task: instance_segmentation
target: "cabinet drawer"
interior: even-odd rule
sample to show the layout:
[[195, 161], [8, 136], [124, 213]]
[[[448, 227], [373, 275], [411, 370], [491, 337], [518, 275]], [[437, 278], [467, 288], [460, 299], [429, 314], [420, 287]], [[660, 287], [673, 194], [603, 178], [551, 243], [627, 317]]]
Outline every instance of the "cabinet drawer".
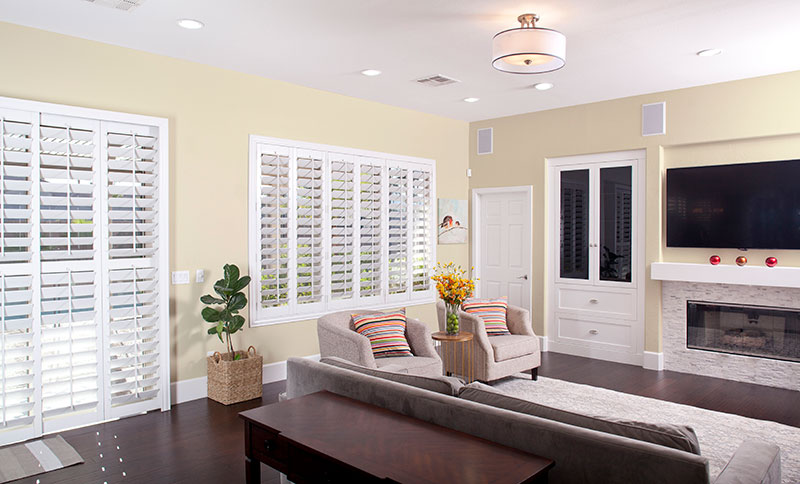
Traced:
[[278, 434], [262, 428], [252, 425], [250, 435], [253, 457], [270, 466], [279, 470], [285, 469], [288, 459], [288, 443]]
[[573, 342], [580, 342], [589, 345], [596, 345], [610, 347], [615, 347], [620, 349], [633, 347], [632, 328], [629, 324], [595, 321], [589, 321], [581, 319], [577, 319], [561, 316], [557, 316], [556, 320], [558, 327], [558, 336], [559, 340], [570, 340]]
[[587, 311], [599, 314], [617, 316], [629, 318], [635, 318], [636, 312], [636, 299], [634, 293], [620, 292], [609, 292], [600, 290], [596, 288], [586, 289], [557, 287], [558, 295], [558, 309], [562, 310], [583, 311]]

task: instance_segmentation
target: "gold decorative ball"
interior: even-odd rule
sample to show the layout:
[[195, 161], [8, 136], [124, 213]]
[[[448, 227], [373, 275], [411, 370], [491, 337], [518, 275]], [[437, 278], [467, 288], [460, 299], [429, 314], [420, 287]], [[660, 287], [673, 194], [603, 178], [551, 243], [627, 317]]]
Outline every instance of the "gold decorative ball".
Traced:
[[735, 261], [738, 266], [743, 266], [747, 264], [747, 258], [744, 256], [738, 256]]

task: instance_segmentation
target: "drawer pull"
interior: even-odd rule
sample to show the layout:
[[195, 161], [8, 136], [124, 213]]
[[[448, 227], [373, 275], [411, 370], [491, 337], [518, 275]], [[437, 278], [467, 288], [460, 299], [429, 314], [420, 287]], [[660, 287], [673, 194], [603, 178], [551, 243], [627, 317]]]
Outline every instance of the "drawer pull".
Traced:
[[597, 304], [599, 302], [598, 299], [594, 298], [593, 298], [588, 301], [592, 304]]
[[595, 329], [591, 329], [590, 331], [589, 329], [589, 333], [593, 335], [595, 335], [599, 334], [599, 331]]
[[268, 440], [264, 440], [264, 448], [266, 451], [270, 451], [274, 450], [274, 441], [270, 439], [266, 439]]

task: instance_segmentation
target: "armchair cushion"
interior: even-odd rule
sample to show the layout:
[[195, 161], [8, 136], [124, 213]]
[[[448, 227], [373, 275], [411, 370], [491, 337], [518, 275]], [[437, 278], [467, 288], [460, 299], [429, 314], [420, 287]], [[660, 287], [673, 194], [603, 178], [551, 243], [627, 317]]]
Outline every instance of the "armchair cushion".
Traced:
[[352, 315], [354, 330], [369, 339], [374, 357], [379, 358], [413, 356], [411, 349], [405, 335], [406, 325], [405, 309], [396, 312], [361, 315]]
[[489, 338], [489, 342], [493, 349], [495, 362], [499, 362], [508, 360], [535, 353], [539, 351], [539, 345], [538, 338], [534, 336], [508, 334], [508, 335], [493, 336]]
[[506, 315], [508, 306], [507, 298], [503, 297], [498, 299], [489, 300], [485, 299], [469, 299], [462, 304], [462, 308], [465, 312], [479, 316], [484, 322], [486, 334], [490, 336], [511, 334], [507, 325]]
[[389, 357], [376, 359], [376, 364], [379, 369], [384, 370], [388, 367], [392, 367], [401, 366], [406, 369], [406, 373], [414, 375], [442, 375], [442, 363], [440, 358], [417, 356], [413, 357]]

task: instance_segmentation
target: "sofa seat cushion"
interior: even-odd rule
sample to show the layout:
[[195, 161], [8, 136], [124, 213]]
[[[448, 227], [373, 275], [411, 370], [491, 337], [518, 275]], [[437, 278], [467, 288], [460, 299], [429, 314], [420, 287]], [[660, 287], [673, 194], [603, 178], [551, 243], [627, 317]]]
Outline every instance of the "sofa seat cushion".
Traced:
[[[388, 364], [378, 369], [369, 368], [361, 366], [340, 358], [332, 357], [326, 357], [319, 360], [323, 363], [380, 378], [451, 396], [457, 396], [464, 385], [457, 378], [442, 376], [428, 376], [416, 375], [407, 373], [408, 369], [397, 364]], [[414, 357], [413, 359], [432, 359]], [[403, 358], [407, 361], [413, 358]], [[400, 369], [402, 371], [394, 371]]]
[[601, 417], [583, 415], [543, 405], [513, 397], [500, 392], [485, 384], [474, 382], [464, 387], [458, 397], [476, 402], [584, 428], [656, 444], [695, 454], [700, 455], [699, 441], [692, 427], [666, 424], [655, 424]]
[[369, 314], [363, 315], [353, 314], [352, 318], [355, 331], [369, 339], [373, 354], [376, 359], [403, 356], [413, 356], [408, 342], [405, 335], [407, 322], [404, 309], [399, 311], [388, 313]]
[[510, 335], [490, 336], [488, 339], [494, 353], [494, 361], [499, 362], [504, 361], [535, 353], [538, 351], [538, 339], [534, 336], [508, 334]]

